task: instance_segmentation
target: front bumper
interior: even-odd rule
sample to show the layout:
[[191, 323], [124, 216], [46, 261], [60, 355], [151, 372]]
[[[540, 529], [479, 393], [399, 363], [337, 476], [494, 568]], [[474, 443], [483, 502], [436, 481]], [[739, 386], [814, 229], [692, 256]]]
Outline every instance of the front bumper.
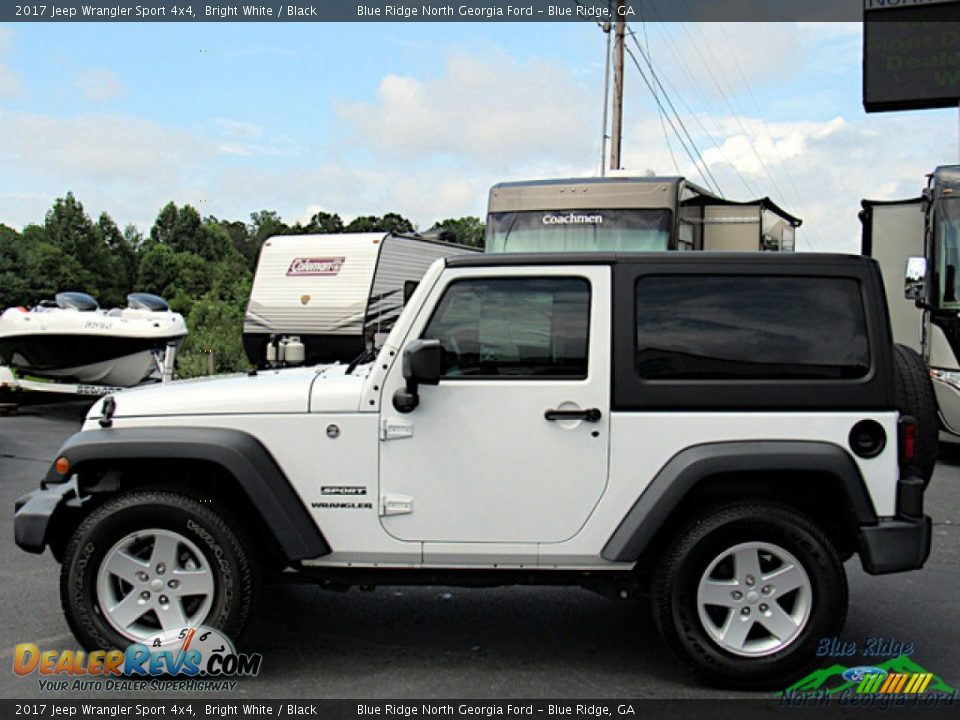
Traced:
[[15, 504], [15, 514], [14, 527], [16, 544], [25, 551], [38, 554], [42, 553], [49, 541], [53, 518], [64, 512], [81, 506], [81, 501], [77, 498], [74, 482], [49, 486], [34, 491], [18, 499]]
[[922, 567], [929, 556], [931, 548], [932, 526], [931, 518], [923, 513], [923, 496], [925, 484], [922, 478], [908, 475], [899, 479], [897, 491], [897, 517], [888, 519], [880, 519], [877, 524], [859, 527], [859, 554], [864, 571], [876, 575], [918, 569]]

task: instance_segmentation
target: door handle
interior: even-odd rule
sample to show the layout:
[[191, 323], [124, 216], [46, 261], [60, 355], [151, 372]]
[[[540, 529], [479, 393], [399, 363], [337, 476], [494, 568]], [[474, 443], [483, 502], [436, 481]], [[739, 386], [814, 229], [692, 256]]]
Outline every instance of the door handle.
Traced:
[[545, 411], [544, 416], [547, 421], [565, 420], [582, 420], [595, 423], [601, 419], [602, 415], [601, 411], [595, 407], [581, 410], [567, 410], [549, 409]]

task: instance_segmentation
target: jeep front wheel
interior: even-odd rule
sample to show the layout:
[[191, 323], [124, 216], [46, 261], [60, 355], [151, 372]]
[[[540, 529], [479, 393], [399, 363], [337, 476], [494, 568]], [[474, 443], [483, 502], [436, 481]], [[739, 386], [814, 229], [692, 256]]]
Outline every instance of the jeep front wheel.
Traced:
[[678, 533], [654, 574], [653, 605], [656, 623], [668, 645], [708, 678], [730, 685], [773, 685], [791, 680], [813, 660], [819, 639], [840, 634], [847, 609], [847, 585], [842, 565], [829, 540], [811, 521], [786, 506], [760, 502], [722, 507], [699, 516]]
[[171, 492], [147, 490], [120, 495], [93, 511], [79, 526], [65, 549], [61, 573], [61, 600], [69, 624], [78, 640], [88, 649], [123, 648], [133, 642], [141, 642], [163, 631], [203, 625], [219, 629], [231, 636], [239, 634], [251, 610], [254, 587], [255, 564], [244, 541], [223, 513], [190, 497]]

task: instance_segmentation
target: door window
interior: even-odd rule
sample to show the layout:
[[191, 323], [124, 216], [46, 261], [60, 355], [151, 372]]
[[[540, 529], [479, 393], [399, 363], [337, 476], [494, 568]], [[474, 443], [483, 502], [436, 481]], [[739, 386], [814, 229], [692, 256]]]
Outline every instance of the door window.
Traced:
[[590, 295], [590, 286], [586, 279], [569, 277], [463, 279], [450, 284], [423, 334], [423, 338], [440, 340], [443, 350], [443, 373], [444, 377], [586, 378]]

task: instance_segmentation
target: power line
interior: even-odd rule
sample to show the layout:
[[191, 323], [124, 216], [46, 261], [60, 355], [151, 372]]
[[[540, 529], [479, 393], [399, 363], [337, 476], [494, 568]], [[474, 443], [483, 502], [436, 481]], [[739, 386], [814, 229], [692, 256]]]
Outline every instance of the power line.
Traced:
[[[700, 114], [693, 111], [684, 98], [684, 93], [680, 92], [664, 70], [654, 62], [649, 49], [649, 43], [647, 39], [647, 48], [645, 60], [655, 68], [660, 78], [664, 80], [669, 88], [678, 98], [688, 115], [692, 117], [704, 135], [721, 156], [750, 195], [755, 196], [756, 192], [724, 150], [722, 143], [718, 143], [713, 133], [706, 128], [700, 118]], [[691, 86], [699, 95], [702, 103], [705, 108], [709, 107], [702, 92], [690, 74], [681, 56], [674, 52], [675, 59], [679, 60], [680, 66], [686, 75]], [[703, 111], [712, 122], [721, 139], [725, 139], [725, 134], [717, 121], [707, 109]], [[671, 44], [673, 43], [667, 34], [663, 37]], [[644, 32], [646, 38], [646, 23], [644, 23]]]
[[[661, 83], [653, 66], [637, 40], [634, 32], [630, 30], [630, 35], [641, 55], [645, 59], [651, 76], [667, 103], [683, 133], [699, 162], [692, 157], [691, 158], [705, 182], [709, 185], [707, 178], [714, 184], [712, 188], [718, 195], [723, 196], [720, 186], [713, 175], [698, 148], [666, 90]], [[649, 82], [632, 51], [626, 48], [651, 91], [655, 101], [662, 112], [666, 113], [654, 85]], [[669, 116], [670, 123], [682, 143], [682, 138]]]
[[[765, 135], [773, 141], [772, 134], [769, 130], [753, 91], [737, 55], [724, 28], [723, 23], [719, 23], [719, 28], [727, 43], [731, 48], [731, 53], [740, 76], [743, 81], [757, 118]], [[805, 214], [807, 205], [801, 192], [794, 180], [793, 175], [785, 165], [783, 172], [790, 186], [801, 212]], [[814, 235], [820, 236], [816, 233], [811, 231], [810, 241], [815, 247], [820, 243], [814, 242]]]
[[[756, 132], [751, 133], [745, 126], [740, 112], [728, 95], [720, 81], [712, 70], [712, 65], [702, 53], [699, 46], [683, 22], [681, 28], [717, 90], [718, 93], [730, 112], [734, 121], [746, 139], [751, 152], [779, 197], [786, 199], [789, 195], [782, 188], [774, 173], [764, 160], [751, 138]], [[819, 245], [811, 232], [810, 242], [815, 248]], [[715, 64], [716, 59], [708, 46], [706, 50]], [[795, 197], [798, 207], [803, 205], [797, 193]], [[734, 56], [735, 62], [740, 63], [731, 46], [730, 51]], [[794, 182], [792, 189], [796, 192], [796, 187]], [[786, 172], [785, 177], [791, 177]]]
[[[656, 103], [662, 113], [663, 113], [678, 139], [686, 154], [697, 170], [705, 184], [712, 191], [719, 193], [719, 188], [712, 187], [708, 178], [709, 168], [706, 173], [701, 169], [693, 151], [688, 147], [683, 136], [677, 129], [671, 117], [667, 113], [655, 91], [653, 86], [647, 77], [631, 49], [628, 47], [624, 46], [625, 50], [630, 57], [645, 83], [653, 96]], [[699, 151], [696, 151], [696, 155], [699, 156]]]
[[[663, 114], [658, 112], [661, 126], [665, 142], [671, 158], [672, 163], [677, 175], [682, 175], [674, 153], [666, 127], [666, 123]], [[646, 21], [641, 21], [644, 34], [644, 42], [646, 46], [646, 53], [648, 59], [650, 54], [649, 38], [647, 34], [647, 30]], [[630, 34], [636, 40], [635, 35], [631, 29]], [[641, 14], [643, 9], [641, 5]]]

